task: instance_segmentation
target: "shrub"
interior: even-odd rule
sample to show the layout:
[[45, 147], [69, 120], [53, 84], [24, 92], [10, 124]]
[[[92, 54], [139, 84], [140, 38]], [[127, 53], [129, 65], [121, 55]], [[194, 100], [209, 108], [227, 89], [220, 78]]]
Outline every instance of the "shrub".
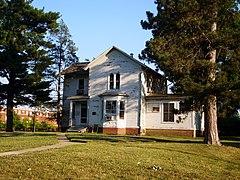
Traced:
[[6, 122], [5, 122], [0, 119], [0, 130], [5, 130], [6, 128]]

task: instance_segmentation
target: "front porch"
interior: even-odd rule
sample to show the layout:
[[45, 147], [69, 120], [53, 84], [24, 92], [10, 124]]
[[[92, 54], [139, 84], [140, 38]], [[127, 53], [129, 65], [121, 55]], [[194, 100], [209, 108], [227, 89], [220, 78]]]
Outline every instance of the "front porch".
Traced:
[[88, 127], [89, 120], [88, 109], [88, 99], [90, 99], [86, 96], [76, 96], [68, 98], [70, 101], [69, 122], [69, 127], [76, 127], [80, 128], [84, 127]]

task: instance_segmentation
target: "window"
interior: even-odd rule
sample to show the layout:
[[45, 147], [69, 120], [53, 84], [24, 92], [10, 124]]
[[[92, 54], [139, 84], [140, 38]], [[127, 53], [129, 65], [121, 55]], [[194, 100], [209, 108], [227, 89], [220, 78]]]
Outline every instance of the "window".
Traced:
[[120, 89], [120, 74], [118, 72], [116, 75], [116, 89]]
[[116, 114], [116, 102], [118, 101], [106, 101], [106, 113], [111, 114]]
[[162, 104], [164, 105], [164, 117], [163, 121], [166, 122], [174, 122], [174, 112], [173, 114], [174, 107], [174, 103], [166, 103]]
[[110, 89], [114, 89], [114, 74], [110, 74]]
[[120, 89], [120, 74], [118, 73], [115, 74], [111, 73], [109, 77], [109, 89]]
[[147, 106], [147, 112], [155, 112], [153, 113], [159, 112], [159, 104], [157, 103], [148, 103]]
[[120, 119], [124, 119], [125, 115], [125, 102], [124, 101], [120, 101]]
[[83, 90], [84, 88], [84, 79], [79, 79], [79, 90]]

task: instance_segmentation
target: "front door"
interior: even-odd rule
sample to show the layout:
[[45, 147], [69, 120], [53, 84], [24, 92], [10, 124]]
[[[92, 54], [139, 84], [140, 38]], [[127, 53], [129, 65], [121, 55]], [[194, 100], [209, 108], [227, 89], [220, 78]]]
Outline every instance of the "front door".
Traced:
[[81, 105], [81, 112], [80, 123], [82, 124], [86, 124], [87, 122], [87, 102], [82, 102]]
[[87, 122], [87, 102], [83, 101], [85, 102], [75, 102], [73, 108], [74, 108], [73, 112], [74, 116], [73, 121], [73, 125], [76, 126], [85, 125]]

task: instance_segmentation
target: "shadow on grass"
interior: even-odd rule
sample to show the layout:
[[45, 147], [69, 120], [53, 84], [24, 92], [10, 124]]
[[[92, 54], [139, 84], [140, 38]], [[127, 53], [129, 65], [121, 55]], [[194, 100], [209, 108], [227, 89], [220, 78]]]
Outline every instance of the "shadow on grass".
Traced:
[[[202, 138], [193, 138], [177, 137], [164, 137], [138, 136], [130, 136], [126, 135], [126, 136], [117, 135], [113, 135], [93, 134], [73, 134], [75, 135], [68, 134], [67, 136], [69, 140], [73, 141], [74, 142], [81, 142], [96, 141], [115, 142], [129, 143], [138, 142], [143, 142], [141, 143], [148, 142], [152, 142], [169, 143], [173, 143], [192, 144], [204, 144]], [[221, 143], [225, 146], [230, 146], [240, 148], [240, 137], [236, 137], [227, 136], [219, 138], [221, 139]]]
[[221, 139], [221, 143], [225, 146], [230, 146], [240, 148], [240, 137], [236, 136], [221, 136], [220, 139]]
[[106, 135], [108, 136], [102, 135], [91, 135], [83, 134], [85, 135], [79, 134], [81, 135], [76, 135], [70, 136], [72, 135], [67, 135], [68, 139], [69, 139], [72, 141], [97, 141], [116, 142], [130, 143], [137, 142], [156, 142], [175, 143], [181, 143], [198, 144], [202, 144], [204, 143], [200, 140], [198, 140], [192, 139], [194, 140], [185, 139], [181, 140], [173, 139], [161, 139], [163, 138], [144, 136], [146, 137], [140, 136], [128, 136], [110, 135]]
[[0, 137], [9, 137], [24, 136], [44, 136], [44, 137], [49, 136], [53, 136], [56, 134], [52, 133], [45, 133], [33, 132], [35, 133], [29, 132], [0, 132]]

